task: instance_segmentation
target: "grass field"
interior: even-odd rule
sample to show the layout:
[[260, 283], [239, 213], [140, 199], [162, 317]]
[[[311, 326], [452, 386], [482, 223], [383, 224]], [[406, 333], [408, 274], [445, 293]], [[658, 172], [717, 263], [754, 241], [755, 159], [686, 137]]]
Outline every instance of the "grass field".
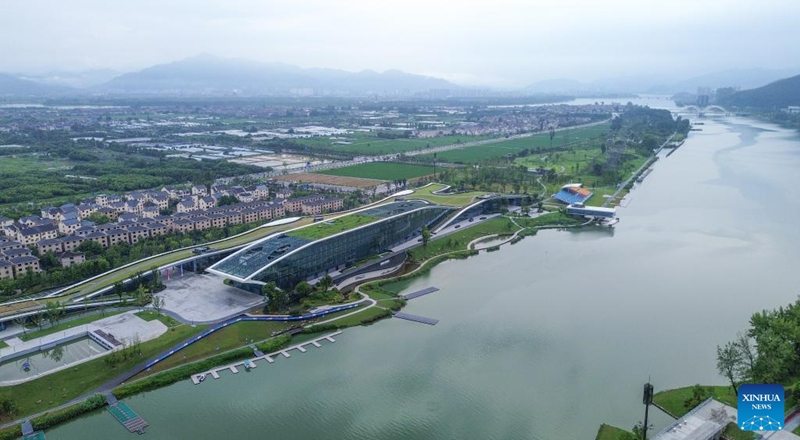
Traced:
[[72, 168], [72, 163], [65, 160], [50, 158], [46, 158], [42, 156], [24, 155], [16, 156], [4, 156], [0, 162], [0, 173], [25, 173], [35, 171], [45, 171], [62, 172]]
[[[457, 163], [476, 163], [486, 159], [506, 156], [508, 154], [515, 154], [524, 149], [539, 150], [550, 147], [551, 143], [548, 132], [527, 137], [498, 142], [442, 152], [438, 153], [438, 160]], [[557, 132], [552, 142], [552, 147], [560, 147], [580, 143], [600, 136], [608, 131], [609, 124], [602, 124], [597, 126]]]
[[408, 252], [414, 261], [423, 261], [435, 256], [454, 251], [467, 249], [467, 244], [474, 239], [484, 236], [494, 234], [512, 234], [519, 229], [508, 217], [497, 217], [470, 227], [464, 228], [456, 232], [443, 237], [434, 239], [428, 242], [427, 246], [420, 246]]
[[288, 235], [309, 240], [316, 240], [371, 223], [379, 219], [376, 217], [359, 214], [351, 214], [323, 222], [318, 223], [286, 234]]
[[[673, 415], [680, 418], [693, 408], [686, 408], [684, 402], [692, 396], [693, 387], [688, 387], [680, 388], [658, 392], [654, 396], [654, 402], [668, 411]], [[737, 407], [737, 398], [730, 386], [704, 386], [703, 388], [707, 389], [716, 400], [729, 405], [733, 407]]]
[[451, 206], [465, 206], [474, 202], [477, 196], [486, 194], [485, 192], [475, 191], [468, 192], [450, 195], [439, 195], [433, 194], [433, 191], [437, 191], [445, 188], [447, 186], [440, 184], [432, 184], [422, 188], [418, 189], [412, 194], [406, 197], [409, 199], [420, 199], [429, 201], [434, 203]]
[[273, 332], [285, 330], [299, 323], [293, 322], [261, 321], [246, 321], [231, 325], [210, 335], [173, 355], [152, 367], [150, 372], [142, 372], [136, 378], [145, 377], [170, 368], [202, 359], [231, 349], [246, 347], [249, 343], [258, 342], [270, 338]]
[[124, 313], [121, 311], [113, 311], [102, 314], [95, 313], [62, 322], [55, 326], [44, 328], [41, 330], [29, 331], [18, 336], [22, 341], [27, 341], [68, 329], [81, 326], [95, 321], [119, 314]]
[[376, 133], [357, 133], [349, 136], [352, 140], [349, 145], [333, 145], [332, 141], [328, 138], [297, 139], [297, 142], [313, 147], [321, 147], [367, 155], [380, 155], [413, 151], [440, 146], [469, 142], [479, 140], [488, 139], [488, 136], [444, 136], [420, 139], [384, 139], [378, 138]]
[[433, 174], [433, 167], [424, 165], [415, 165], [399, 163], [385, 162], [373, 162], [329, 170], [319, 171], [318, 174], [372, 179], [388, 181], [392, 181], [402, 179], [408, 179]]
[[628, 431], [610, 425], [602, 424], [599, 429], [595, 440], [618, 440], [622, 438]]
[[[187, 338], [203, 331], [205, 326], [190, 327], [184, 324], [166, 333], [157, 339], [141, 343], [141, 355], [120, 362], [114, 367], [109, 366], [105, 359], [101, 358], [80, 364], [57, 373], [41, 377], [33, 381], [0, 389], [0, 398], [8, 397], [13, 400], [17, 408], [12, 418], [18, 418], [45, 410], [65, 403], [95, 388], [144, 360], [154, 356], [167, 348]], [[7, 421], [11, 419], [5, 414], [0, 421]]]

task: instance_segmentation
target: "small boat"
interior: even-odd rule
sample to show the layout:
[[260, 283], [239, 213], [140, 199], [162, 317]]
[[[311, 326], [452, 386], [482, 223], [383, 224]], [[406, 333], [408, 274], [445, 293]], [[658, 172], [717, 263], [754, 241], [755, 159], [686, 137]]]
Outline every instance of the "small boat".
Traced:
[[197, 376], [198, 383], [199, 382], [203, 382], [205, 380], [206, 376], [205, 374], [201, 374]]
[[249, 360], [245, 360], [243, 364], [244, 367], [246, 371], [250, 371], [254, 366], [254, 364]]
[[26, 360], [22, 363], [21, 369], [22, 368], [23, 371], [28, 372], [30, 371], [31, 367], [30, 361]]

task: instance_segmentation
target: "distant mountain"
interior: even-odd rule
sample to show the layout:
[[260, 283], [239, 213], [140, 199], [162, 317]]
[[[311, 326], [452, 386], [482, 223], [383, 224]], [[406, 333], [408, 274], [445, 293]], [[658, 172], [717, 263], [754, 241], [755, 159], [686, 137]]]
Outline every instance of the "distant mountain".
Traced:
[[791, 105], [800, 105], [800, 75], [779, 80], [755, 89], [740, 91], [721, 99], [719, 103], [726, 106], [750, 107], [770, 109], [777, 108], [784, 108]]
[[79, 89], [84, 88], [93, 87], [107, 82], [115, 77], [121, 75], [121, 72], [109, 69], [96, 69], [98, 70], [76, 71], [53, 71], [37, 74], [23, 74], [17, 75], [20, 79], [24, 79], [50, 85], [65, 86]]
[[555, 78], [536, 82], [526, 86], [523, 90], [524, 92], [540, 94], [565, 93], [570, 94], [583, 92], [588, 88], [588, 84], [582, 83], [576, 80], [565, 78]]
[[713, 89], [724, 87], [737, 87], [743, 89], [750, 89], [760, 87], [791, 75], [795, 74], [797, 70], [783, 69], [772, 69], [755, 68], [751, 69], [734, 69], [715, 72], [698, 76], [669, 85], [669, 92], [686, 92], [695, 93], [699, 87], [707, 87]]
[[410, 93], [432, 89], [453, 89], [458, 87], [444, 80], [392, 70], [381, 73], [367, 70], [356, 73], [332, 69], [304, 69], [296, 66], [278, 63], [263, 63], [245, 59], [232, 59], [203, 55], [171, 63], [158, 65], [136, 72], [121, 75], [96, 88], [104, 92], [140, 93], [215, 94], [260, 95], [304, 95], [308, 94], [351, 95]]
[[71, 91], [69, 87], [48, 85], [20, 78], [10, 75], [0, 73], [0, 96], [42, 96], [56, 94], [60, 94]]

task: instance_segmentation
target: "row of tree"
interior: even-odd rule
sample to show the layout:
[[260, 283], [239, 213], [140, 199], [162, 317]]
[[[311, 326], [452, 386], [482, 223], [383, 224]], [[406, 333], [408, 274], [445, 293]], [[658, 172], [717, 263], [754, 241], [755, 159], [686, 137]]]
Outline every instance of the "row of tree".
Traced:
[[743, 383], [775, 383], [792, 384], [800, 375], [800, 297], [795, 302], [785, 307], [754, 313], [750, 320], [750, 327], [744, 332], [737, 333], [735, 339], [721, 346], [717, 346], [717, 370], [729, 380], [734, 390]]

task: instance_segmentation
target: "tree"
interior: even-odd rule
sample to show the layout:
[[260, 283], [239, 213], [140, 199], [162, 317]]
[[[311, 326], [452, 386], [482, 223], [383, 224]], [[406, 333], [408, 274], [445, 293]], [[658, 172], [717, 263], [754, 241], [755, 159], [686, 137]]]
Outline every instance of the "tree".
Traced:
[[160, 315], [161, 313], [162, 308], [166, 305], [166, 302], [164, 298], [157, 295], [153, 295], [152, 300], [152, 306], [156, 313]]
[[232, 205], [240, 203], [240, 202], [235, 196], [229, 195], [223, 195], [219, 200], [217, 204], [217, 206], [221, 206]]
[[86, 240], [79, 245], [76, 249], [79, 252], [84, 252], [88, 257], [99, 255], [103, 253], [103, 247], [98, 243], [94, 241], [90, 240]]
[[111, 220], [109, 216], [100, 212], [96, 211], [87, 216], [86, 220], [92, 221], [96, 224], [105, 224], [110, 222]]
[[426, 247], [431, 238], [431, 234], [430, 230], [426, 227], [423, 227], [422, 231], [421, 232], [423, 246], [425, 246]]
[[149, 302], [148, 293], [144, 285], [140, 284], [137, 288], [134, 293], [134, 297], [136, 298], [136, 301], [141, 311], [144, 306]]
[[269, 282], [262, 287], [262, 291], [268, 300], [267, 308], [269, 312], [274, 313], [282, 309], [285, 304], [286, 298], [285, 292], [279, 289], [274, 282]]
[[742, 371], [742, 359], [741, 354], [735, 342], [727, 342], [724, 347], [717, 346], [717, 369], [720, 374], [729, 380], [733, 389], [738, 397], [738, 384], [741, 380], [740, 372]]
[[313, 290], [312, 286], [306, 281], [300, 281], [296, 286], [294, 290], [299, 299], [302, 299], [308, 296]]
[[125, 292], [123, 284], [120, 282], [116, 282], [113, 286], [113, 291], [115, 295], [117, 295], [120, 301], [120, 303]]
[[333, 285], [333, 280], [331, 276], [327, 274], [321, 278], [318, 282], [317, 286], [324, 292], [327, 292], [329, 288]]
[[51, 326], [57, 325], [60, 321], [62, 316], [65, 312], [65, 305], [58, 301], [55, 301], [46, 303], [45, 308], [47, 315], [46, 319], [50, 322]]
[[16, 405], [14, 401], [9, 397], [5, 396], [0, 399], [0, 413], [4, 415], [9, 416], [13, 415], [13, 414], [16, 409]]

